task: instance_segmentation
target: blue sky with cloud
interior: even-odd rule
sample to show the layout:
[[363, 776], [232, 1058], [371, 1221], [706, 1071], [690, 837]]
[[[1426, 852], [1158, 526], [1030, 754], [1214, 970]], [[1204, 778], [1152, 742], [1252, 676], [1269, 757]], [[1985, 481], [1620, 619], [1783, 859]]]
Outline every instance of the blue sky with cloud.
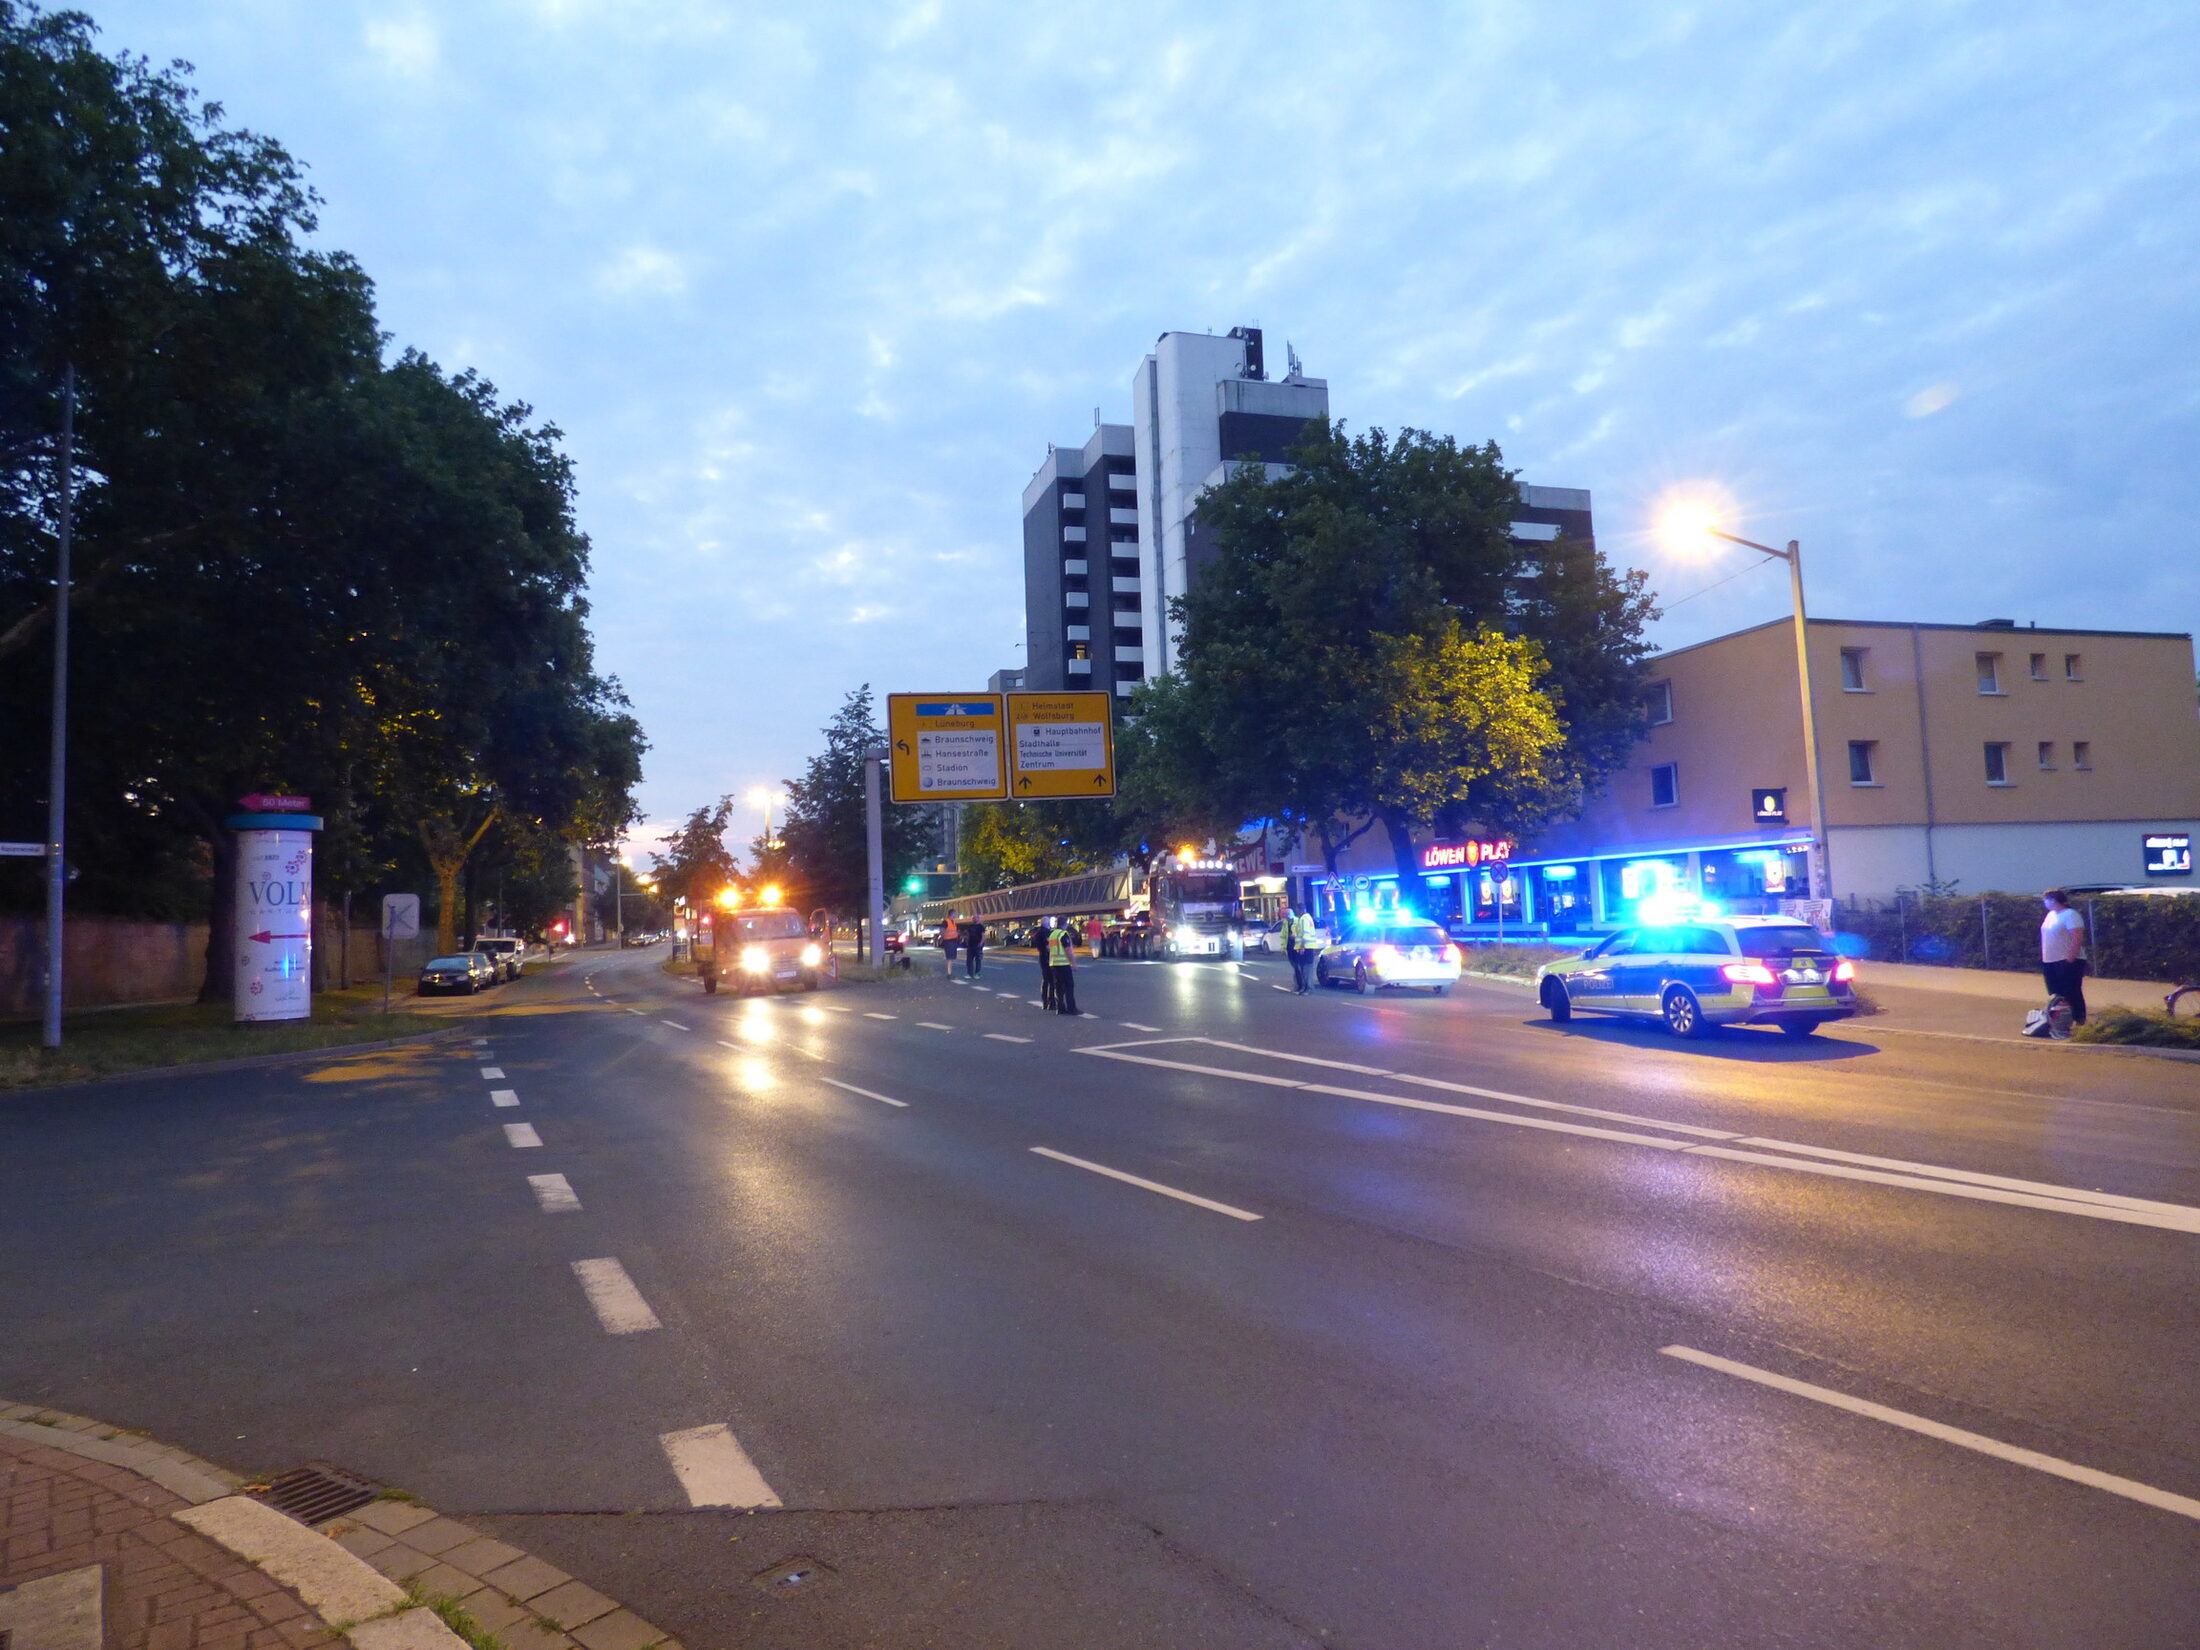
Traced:
[[1670, 4], [1078, 3], [627, 0], [94, 0], [107, 46], [194, 61], [201, 90], [306, 159], [326, 200], [324, 236], [364, 261], [394, 340], [481, 371], [563, 427], [578, 466], [603, 664], [624, 680], [655, 744], [643, 799], [655, 819], [796, 771], [844, 689], [967, 686], [1021, 657], [1019, 491], [1052, 440], [1083, 440], [1095, 406], [1126, 419], [1130, 373], [1159, 330], [1257, 324], [1294, 343], [1348, 421], [1495, 437], [1528, 480], [1591, 487], [1607, 552], [1649, 570], [1670, 607], [1659, 638], [1680, 644], [1785, 612], [1784, 579], [1772, 564], [1721, 583], [1746, 557], [1677, 562], [1647, 534], [1656, 500], [1677, 484], [1723, 484], [1751, 535], [1805, 542], [1815, 610], [1838, 616], [2200, 629], [2200, 331], [2194, 321], [2200, 36], [2188, 4], [1941, 0]]

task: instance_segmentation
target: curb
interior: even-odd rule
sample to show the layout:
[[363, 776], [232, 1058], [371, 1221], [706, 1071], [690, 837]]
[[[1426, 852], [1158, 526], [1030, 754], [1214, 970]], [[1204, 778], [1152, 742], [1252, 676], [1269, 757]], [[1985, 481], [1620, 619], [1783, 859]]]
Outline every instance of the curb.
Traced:
[[297, 1597], [354, 1650], [684, 1650], [671, 1636], [543, 1560], [409, 1500], [385, 1499], [310, 1526], [247, 1495], [242, 1478], [182, 1451], [86, 1418], [37, 1406], [0, 1401], [0, 1434], [134, 1472], [189, 1503], [172, 1518], [227, 1550]]

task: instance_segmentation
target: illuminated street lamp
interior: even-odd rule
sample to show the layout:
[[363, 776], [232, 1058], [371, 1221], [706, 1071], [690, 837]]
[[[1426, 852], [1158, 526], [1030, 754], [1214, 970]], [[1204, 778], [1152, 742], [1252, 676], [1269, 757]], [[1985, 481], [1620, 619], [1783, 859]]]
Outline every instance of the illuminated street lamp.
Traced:
[[777, 846], [772, 834], [771, 816], [773, 808], [785, 800], [783, 794], [775, 788], [766, 786], [751, 787], [748, 793], [749, 802], [763, 811], [764, 817], [763, 841], [766, 848], [772, 848]]
[[1813, 813], [1812, 895], [1821, 898], [1831, 898], [1830, 841], [1816, 727], [1806, 627], [1807, 621], [1799, 542], [1790, 540], [1784, 550], [1739, 537], [1717, 526], [1720, 513], [1716, 506], [1701, 498], [1673, 500], [1660, 512], [1660, 536], [1682, 552], [1695, 548], [1704, 537], [1716, 538], [1787, 562], [1790, 574], [1805, 759]]

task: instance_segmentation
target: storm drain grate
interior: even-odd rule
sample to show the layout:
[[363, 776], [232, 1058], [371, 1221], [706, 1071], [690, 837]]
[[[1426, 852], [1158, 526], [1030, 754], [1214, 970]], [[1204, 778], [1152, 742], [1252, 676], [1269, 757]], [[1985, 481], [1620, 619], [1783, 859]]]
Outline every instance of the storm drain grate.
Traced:
[[769, 1593], [782, 1594], [811, 1591], [832, 1578], [836, 1573], [832, 1568], [813, 1558], [800, 1555], [766, 1569], [751, 1578], [752, 1584]]
[[247, 1494], [308, 1525], [318, 1524], [361, 1508], [378, 1498], [382, 1487], [325, 1462], [312, 1462], [280, 1475], [265, 1484], [248, 1486]]

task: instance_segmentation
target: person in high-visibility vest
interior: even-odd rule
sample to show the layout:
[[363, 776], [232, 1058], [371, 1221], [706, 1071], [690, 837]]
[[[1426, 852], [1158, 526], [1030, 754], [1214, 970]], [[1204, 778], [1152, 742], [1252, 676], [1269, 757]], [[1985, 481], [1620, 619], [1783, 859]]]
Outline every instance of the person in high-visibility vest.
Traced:
[[1046, 938], [1046, 964], [1053, 988], [1054, 1007], [1062, 1014], [1076, 1017], [1079, 1013], [1075, 999], [1074, 976], [1074, 931], [1065, 923], [1048, 930]]
[[1294, 912], [1287, 907], [1284, 922], [1287, 954], [1293, 971], [1296, 994], [1309, 994], [1312, 969], [1320, 949], [1317, 931], [1311, 913], [1302, 911]]

